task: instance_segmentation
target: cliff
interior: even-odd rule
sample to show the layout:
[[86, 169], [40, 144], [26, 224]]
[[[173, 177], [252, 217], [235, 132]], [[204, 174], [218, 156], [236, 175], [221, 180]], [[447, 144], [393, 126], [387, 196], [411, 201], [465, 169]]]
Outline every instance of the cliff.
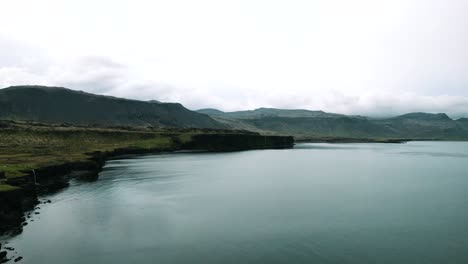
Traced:
[[219, 151], [229, 151], [274, 148], [288, 148], [293, 147], [294, 141], [292, 137], [275, 136], [263, 136], [252, 132], [213, 130], [164, 130], [150, 131], [103, 129], [90, 129], [75, 127], [53, 127], [42, 124], [33, 126], [21, 124], [7, 123], [4, 128], [0, 128], [0, 149], [3, 153], [0, 157], [0, 176], [4, 177], [0, 182], [0, 231], [12, 231], [21, 232], [24, 220], [24, 213], [34, 208], [38, 203], [38, 195], [51, 192], [68, 186], [68, 181], [72, 178], [83, 180], [96, 180], [99, 173], [107, 160], [116, 158], [120, 156], [169, 152], [184, 150]]

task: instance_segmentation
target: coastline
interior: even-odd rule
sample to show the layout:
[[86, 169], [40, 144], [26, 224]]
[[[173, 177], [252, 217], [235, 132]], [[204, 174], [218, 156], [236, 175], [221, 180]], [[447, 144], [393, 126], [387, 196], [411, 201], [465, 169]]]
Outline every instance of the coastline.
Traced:
[[375, 143], [396, 144], [400, 144], [409, 142], [414, 141], [443, 141], [439, 139], [424, 139], [402, 138], [353, 138], [331, 137], [324, 137], [320, 138], [300, 139], [296, 140], [297, 143]]
[[27, 218], [39, 203], [39, 198], [43, 195], [68, 187], [70, 179], [77, 179], [87, 181], [97, 180], [99, 174], [107, 161], [128, 155], [140, 155], [164, 153], [173, 153], [179, 151], [194, 151], [223, 152], [262, 149], [273, 149], [292, 148], [294, 144], [294, 138], [285, 136], [266, 136], [248, 133], [244, 134], [200, 134], [192, 135], [190, 140], [184, 142], [175, 140], [175, 143], [168, 147], [156, 147], [152, 148], [130, 147], [118, 148], [108, 151], [97, 151], [85, 154], [89, 157], [84, 160], [68, 162], [40, 167], [24, 172], [25, 176], [6, 179], [6, 182], [12, 189], [0, 191], [0, 235], [13, 235], [21, 233]]

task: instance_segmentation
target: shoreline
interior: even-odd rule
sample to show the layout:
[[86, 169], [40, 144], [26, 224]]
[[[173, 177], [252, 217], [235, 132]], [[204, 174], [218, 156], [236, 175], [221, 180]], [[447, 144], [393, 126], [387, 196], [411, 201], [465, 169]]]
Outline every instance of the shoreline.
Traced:
[[[26, 176], [6, 179], [8, 184], [13, 189], [0, 192], [0, 236], [13, 236], [21, 233], [27, 219], [39, 204], [40, 197], [68, 187], [70, 178], [86, 181], [92, 181], [97, 180], [99, 174], [107, 161], [128, 156], [137, 156], [150, 154], [173, 153], [180, 151], [211, 152], [228, 152], [261, 149], [279, 149], [292, 148], [294, 144], [294, 138], [283, 136], [265, 136], [257, 134], [199, 134], [193, 136], [189, 142], [178, 142], [170, 147], [140, 148], [136, 147], [116, 148], [110, 151], [97, 151], [85, 154], [89, 157], [84, 160], [63, 163], [35, 168], [34, 171], [25, 171]], [[38, 182], [35, 184], [34, 173]]]
[[[435, 138], [428, 139], [406, 138], [381, 138], [383, 139], [375, 138], [339, 138], [331, 137], [329, 138], [321, 138], [303, 139], [299, 139], [294, 142], [299, 143], [331, 143], [329, 144], [338, 143], [372, 143], [395, 144], [401, 144], [410, 142], [415, 141], [454, 141], [450, 140], [434, 139]], [[463, 141], [465, 140], [460, 140]]]

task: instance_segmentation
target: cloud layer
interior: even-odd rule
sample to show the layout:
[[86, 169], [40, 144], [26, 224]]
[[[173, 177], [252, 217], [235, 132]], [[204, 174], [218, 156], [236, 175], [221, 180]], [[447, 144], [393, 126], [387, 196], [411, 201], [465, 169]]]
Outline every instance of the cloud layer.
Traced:
[[[229, 111], [261, 107], [298, 108], [353, 114], [380, 116], [393, 115], [416, 111], [445, 112], [454, 117], [468, 116], [468, 17], [468, 4], [461, 0], [435, 1], [410, 0], [380, 1], [361, 0], [350, 2], [345, 0], [325, 1], [238, 1], [234, 3], [215, 1], [155, 1], [136, 4], [129, 1], [67, 1], [47, 0], [43, 1], [2, 1], [0, 23], [9, 26], [0, 28], [0, 86], [27, 84], [55, 85], [96, 93], [144, 100], [177, 101], [192, 109], [211, 107]], [[30, 8], [24, 9], [26, 3]]]

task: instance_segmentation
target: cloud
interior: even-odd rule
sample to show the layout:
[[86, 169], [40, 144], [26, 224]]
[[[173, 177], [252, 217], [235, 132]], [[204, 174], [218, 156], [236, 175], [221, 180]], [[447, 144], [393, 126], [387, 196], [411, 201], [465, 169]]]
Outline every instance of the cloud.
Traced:
[[81, 89], [89, 92], [101, 94], [107, 94], [111, 93], [116, 89], [126, 83], [128, 79], [127, 75], [128, 67], [118, 63], [107, 57], [97, 56], [92, 57], [83, 57], [71, 64], [56, 66], [50, 68], [49, 75], [53, 77], [53, 82], [59, 85], [74, 89]]
[[[55, 85], [96, 93], [136, 99], [179, 102], [192, 109], [211, 107], [229, 111], [262, 107], [301, 108], [342, 113], [379, 116], [400, 114], [414, 111], [445, 112], [454, 117], [468, 116], [468, 36], [465, 31], [468, 26], [468, 6], [464, 0], [411, 0], [377, 1], [368, 0], [304, 1], [300, 0], [289, 2], [258, 0], [228, 2], [207, 0], [149, 1], [136, 5], [130, 1], [98, 1], [44, 0], [40, 2], [29, 0], [20, 1], [6, 0], [2, 7], [0, 23], [9, 26], [0, 28], [0, 86], [23, 84]], [[110, 6], [114, 12], [107, 12]], [[24, 9], [26, 3], [30, 8]]]
[[142, 100], [156, 100], [168, 102], [179, 102], [192, 109], [207, 108], [216, 108], [227, 111], [251, 109], [262, 107], [272, 107], [276, 108], [322, 110], [331, 112], [360, 115], [367, 115], [376, 117], [397, 115], [412, 112], [444, 112], [455, 118], [468, 116], [468, 97], [464, 96], [438, 95], [427, 96], [410, 92], [400, 93], [373, 91], [360, 94], [347, 94], [337, 90], [328, 90], [317, 93], [313, 91], [297, 93], [292, 89], [277, 89], [266, 92], [259, 90], [240, 90], [228, 92], [213, 92], [209, 89], [202, 89], [181, 87], [150, 80], [143, 80], [131, 75], [132, 70], [129, 66], [115, 61], [107, 57], [97, 56], [78, 59], [66, 64], [55, 64], [44, 70], [36, 71], [36, 65], [24, 66], [0, 66], [0, 85], [4, 87], [12, 85], [33, 84], [60, 86], [95, 93]]

